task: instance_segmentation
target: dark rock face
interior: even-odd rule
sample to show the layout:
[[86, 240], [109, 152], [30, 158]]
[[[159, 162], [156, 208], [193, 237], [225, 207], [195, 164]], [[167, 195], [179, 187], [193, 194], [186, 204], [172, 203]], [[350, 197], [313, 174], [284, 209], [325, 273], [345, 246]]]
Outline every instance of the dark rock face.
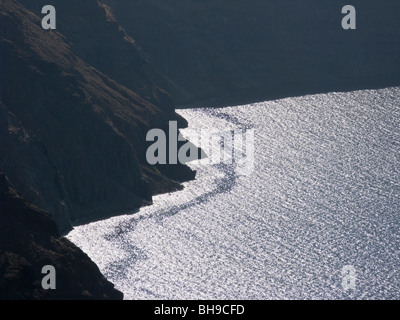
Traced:
[[356, 1], [352, 3], [357, 9], [357, 30], [344, 31], [341, 26], [342, 9], [349, 1], [291, 0], [278, 1], [260, 0], [241, 1], [237, 0], [137, 0], [100, 0], [112, 9], [117, 20], [144, 50], [159, 73], [158, 81], [173, 97], [177, 104], [181, 105], [204, 101], [194, 106], [210, 106], [251, 102], [280, 97], [339, 90], [349, 90], [400, 85], [400, 36], [397, 19], [400, 15], [400, 2], [391, 0], [376, 1], [372, 0]]
[[[152, 194], [182, 189], [178, 181], [193, 179], [195, 172], [182, 165], [163, 168], [163, 172], [146, 163], [145, 152], [148, 144], [145, 140], [147, 131], [154, 128], [167, 129], [169, 121], [178, 121], [180, 127], [187, 126], [186, 121], [174, 112], [171, 98], [146, 76], [146, 59], [130, 37], [107, 15], [107, 11], [94, 0], [82, 1], [54, 1], [58, 11], [58, 31], [42, 30], [40, 17], [22, 6], [21, 2], [38, 14], [42, 6], [38, 1], [25, 1], [3, 0], [0, 4], [0, 244], [0, 299], [122, 299], [122, 293], [114, 289], [113, 285], [104, 278], [95, 264], [77, 247], [60, 235], [59, 231], [69, 231], [72, 222], [82, 222], [134, 210], [151, 202]], [[43, 290], [41, 269], [46, 265], [55, 266], [57, 286], [56, 290]]]
[[[0, 122], [0, 171], [4, 172], [18, 191], [29, 201], [51, 213], [60, 230], [65, 231], [71, 227], [71, 221], [111, 215], [134, 209], [151, 202], [151, 194], [181, 189], [180, 183], [168, 178], [168, 169], [161, 174], [159, 170], [147, 164], [145, 157], [146, 144], [145, 139], [147, 131], [153, 128], [167, 128], [169, 120], [178, 120], [182, 127], [186, 122], [174, 112], [166, 95], [164, 103], [159, 99], [162, 91], [145, 79], [142, 69], [144, 62], [131, 42], [116, 38], [112, 45], [123, 47], [128, 51], [121, 56], [126, 58], [136, 52], [128, 64], [134, 70], [133, 75], [142, 73], [142, 78], [125, 79], [125, 83], [143, 93], [144, 97], [123, 86], [95, 68], [77, 54], [85, 52], [88, 60], [101, 67], [112, 76], [124, 77], [117, 67], [114, 75], [112, 65], [107, 67], [115, 53], [101, 51], [98, 57], [85, 47], [85, 39], [90, 38], [90, 32], [80, 34], [77, 29], [72, 28], [70, 39], [56, 31], [42, 30], [40, 18], [13, 0], [5, 0], [0, 3]], [[85, 19], [93, 19], [99, 29], [88, 46], [96, 48], [107, 42], [113, 35], [106, 36], [101, 43], [101, 35], [108, 32], [126, 35], [112, 22], [108, 22], [104, 9], [98, 6], [96, 1], [75, 2], [77, 6], [71, 6], [68, 17], [58, 10], [61, 30], [65, 19], [73, 26], [82, 22], [82, 30], [89, 24]], [[187, 166], [179, 166], [182, 180], [194, 178], [194, 173]], [[78, 15], [72, 15], [76, 7]], [[83, 8], [80, 16], [78, 8]], [[159, 102], [160, 107], [152, 103]]]
[[148, 59], [143, 51], [118, 23], [109, 7], [95, 0], [71, 0], [67, 1], [61, 0], [20, 0], [18, 1], [41, 18], [41, 10], [44, 5], [53, 5], [57, 11], [57, 31], [64, 35], [65, 40], [70, 46], [70, 50], [86, 62], [119, 83], [132, 90], [146, 100], [151, 102], [165, 111], [173, 112], [173, 106], [171, 98], [168, 93], [156, 86], [150, 78]]
[[[123, 299], [122, 293], [116, 290], [113, 285], [104, 278], [95, 264], [90, 260], [88, 256], [68, 240], [60, 235], [55, 224], [49, 214], [34, 206], [27, 203], [10, 185], [8, 180], [3, 173], [0, 173], [0, 299]], [[45, 275], [41, 273], [44, 265], [51, 265], [55, 267], [56, 273], [56, 290], [44, 290], [41, 285], [42, 279]]]

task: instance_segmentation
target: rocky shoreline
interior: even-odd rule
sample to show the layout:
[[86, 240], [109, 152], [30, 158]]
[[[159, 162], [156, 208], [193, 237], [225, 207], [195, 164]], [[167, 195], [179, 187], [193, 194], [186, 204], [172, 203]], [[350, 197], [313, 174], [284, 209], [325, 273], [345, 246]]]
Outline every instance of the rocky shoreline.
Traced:
[[[40, 1], [5, 0], [0, 3], [0, 167], [2, 187], [0, 225], [0, 299], [122, 299], [122, 295], [103, 277], [94, 263], [77, 247], [61, 236], [78, 221], [88, 222], [129, 211], [133, 212], [142, 206], [150, 204], [154, 194], [182, 189], [181, 182], [195, 178], [195, 172], [183, 165], [160, 167], [148, 165], [145, 157], [146, 133], [153, 128], [167, 129], [169, 121], [177, 121], [180, 127], [187, 126], [186, 121], [175, 113], [171, 98], [147, 77], [144, 69], [147, 62], [134, 42], [115, 22], [108, 19], [106, 10], [95, 0], [59, 2], [55, 1], [60, 17], [58, 30], [45, 30], [41, 28]], [[40, 286], [41, 268], [45, 265], [53, 265], [57, 271], [58, 286], [56, 290], [45, 290]]]
[[[187, 1], [167, 0], [132, 1], [126, 0], [1, 0], [0, 6], [0, 299], [122, 299], [122, 294], [114, 289], [85, 254], [61, 235], [69, 231], [75, 225], [137, 210], [142, 206], [151, 204], [153, 195], [182, 189], [181, 183], [195, 178], [196, 172], [183, 164], [150, 166], [146, 159], [146, 133], [155, 127], [167, 131], [169, 121], [177, 121], [179, 129], [186, 127], [188, 122], [175, 112], [175, 107], [206, 107], [244, 104], [263, 100], [322, 92], [386, 87], [400, 84], [400, 39], [396, 25], [400, 6], [396, 3], [387, 1], [382, 5], [369, 0], [357, 5], [361, 28], [347, 32], [340, 28], [340, 5], [313, 0], [297, 3], [286, 0], [280, 2], [255, 0], [248, 3], [223, 0]], [[60, 279], [57, 291], [45, 291], [40, 285], [40, 268], [44, 264], [55, 264]], [[41, 26], [41, 9], [45, 4], [57, 7], [57, 30], [43, 30]]]

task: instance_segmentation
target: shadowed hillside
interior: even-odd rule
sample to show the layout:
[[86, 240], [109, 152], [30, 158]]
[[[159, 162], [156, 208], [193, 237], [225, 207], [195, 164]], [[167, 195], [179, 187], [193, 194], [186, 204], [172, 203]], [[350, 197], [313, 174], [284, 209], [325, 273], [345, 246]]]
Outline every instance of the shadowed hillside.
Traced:
[[145, 54], [130, 35], [119, 25], [110, 9], [96, 0], [67, 0], [19, 0], [20, 3], [42, 18], [41, 10], [44, 5], [53, 5], [57, 11], [57, 31], [63, 35], [65, 42], [69, 44], [71, 51], [77, 55], [86, 62], [119, 83], [125, 86], [162, 109], [171, 111], [173, 107], [172, 100], [168, 93], [156, 86], [149, 76], [152, 66], [148, 64], [148, 59]]
[[[400, 34], [399, 30], [400, 2], [391, 0], [367, 0], [350, 2], [346, 1], [292, 0], [252, 0], [248, 1], [234, 0], [134, 0], [100, 0], [113, 9], [116, 19], [144, 50], [160, 75], [158, 81], [173, 97], [177, 104], [191, 104], [212, 106], [216, 104], [235, 104], [258, 101], [279, 97], [339, 90], [348, 90], [391, 86], [400, 84]], [[357, 11], [357, 30], [344, 31], [341, 26], [342, 6], [353, 3]], [[202, 103], [197, 103], [210, 98], [221, 98]]]
[[[0, 289], [0, 299], [122, 299], [122, 293], [114, 289], [113, 285], [104, 278], [95, 264], [90, 260], [88, 256], [68, 240], [60, 235], [55, 224], [49, 214], [27, 203], [10, 185], [4, 174], [0, 173]], [[56, 290], [44, 290], [40, 284], [44, 276], [41, 272], [44, 265], [51, 265], [55, 267], [56, 273]]]
[[[156, 106], [150, 101], [158, 101], [157, 87], [153, 85], [151, 90], [155, 96], [146, 98], [121, 85], [76, 55], [81, 49], [74, 51], [69, 43], [73, 41], [58, 32], [42, 30], [40, 18], [12, 0], [5, 0], [0, 3], [0, 82], [1, 86], [0, 101], [0, 168], [8, 177], [17, 190], [29, 201], [51, 213], [61, 230], [69, 230], [72, 221], [123, 213], [127, 210], [131, 211], [151, 201], [152, 194], [180, 189], [181, 185], [165, 176], [181, 181], [195, 177], [193, 172], [186, 166], [165, 167], [162, 175], [157, 168], [148, 165], [145, 158], [146, 134], [151, 128], [167, 128], [169, 120], [177, 120], [183, 127], [187, 123], [173, 111], [168, 102]], [[100, 8], [96, 1], [87, 1], [91, 19], [107, 19], [104, 9]], [[129, 63], [131, 70], [139, 70], [143, 62], [138, 58], [138, 64]], [[71, 16], [70, 24], [78, 23], [81, 16]], [[115, 27], [105, 22], [105, 33], [109, 25], [113, 31]], [[142, 88], [142, 92], [150, 89], [144, 83]], [[121, 38], [122, 46], [127, 44]]]

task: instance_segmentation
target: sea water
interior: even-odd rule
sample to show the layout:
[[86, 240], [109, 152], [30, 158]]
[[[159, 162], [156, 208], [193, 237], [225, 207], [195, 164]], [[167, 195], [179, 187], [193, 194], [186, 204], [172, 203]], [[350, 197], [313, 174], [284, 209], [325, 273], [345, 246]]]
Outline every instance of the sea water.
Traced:
[[120, 216], [76, 227], [67, 237], [84, 250], [99, 267], [103, 274], [123, 292], [126, 299], [399, 299], [400, 293], [400, 87], [375, 90], [311, 95], [232, 107], [183, 110], [177, 112], [189, 121], [189, 127], [181, 132], [191, 140], [206, 126], [222, 131], [249, 128], [254, 129], [254, 170], [247, 175], [238, 175], [233, 166], [208, 162], [204, 159], [188, 165], [198, 172], [196, 180], [185, 183], [182, 191], [155, 196], [153, 205], [142, 208], [138, 213]]

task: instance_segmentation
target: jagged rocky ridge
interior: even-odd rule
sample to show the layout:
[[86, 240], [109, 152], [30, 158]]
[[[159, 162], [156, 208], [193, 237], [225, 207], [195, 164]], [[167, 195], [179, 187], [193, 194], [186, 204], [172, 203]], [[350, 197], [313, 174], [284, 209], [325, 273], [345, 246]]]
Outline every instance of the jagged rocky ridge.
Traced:
[[[145, 138], [147, 131], [153, 128], [167, 128], [169, 120], [176, 120], [182, 128], [187, 122], [175, 113], [169, 96], [149, 80], [144, 69], [146, 61], [132, 40], [115, 22], [110, 20], [105, 9], [94, 0], [72, 1], [57, 3], [59, 27], [56, 31], [42, 30], [40, 17], [13, 0], [5, 0], [0, 3], [0, 122], [0, 171], [4, 172], [18, 191], [30, 202], [51, 213], [61, 232], [70, 229], [72, 221], [91, 219], [135, 209], [151, 201], [152, 194], [180, 189], [181, 185], [176, 180], [181, 181], [194, 178], [194, 172], [182, 165], [156, 168], [148, 165], [145, 158], [146, 143]], [[92, 22], [95, 26], [96, 34], [87, 29]], [[124, 85], [120, 84], [110, 77], [118, 78]]]

